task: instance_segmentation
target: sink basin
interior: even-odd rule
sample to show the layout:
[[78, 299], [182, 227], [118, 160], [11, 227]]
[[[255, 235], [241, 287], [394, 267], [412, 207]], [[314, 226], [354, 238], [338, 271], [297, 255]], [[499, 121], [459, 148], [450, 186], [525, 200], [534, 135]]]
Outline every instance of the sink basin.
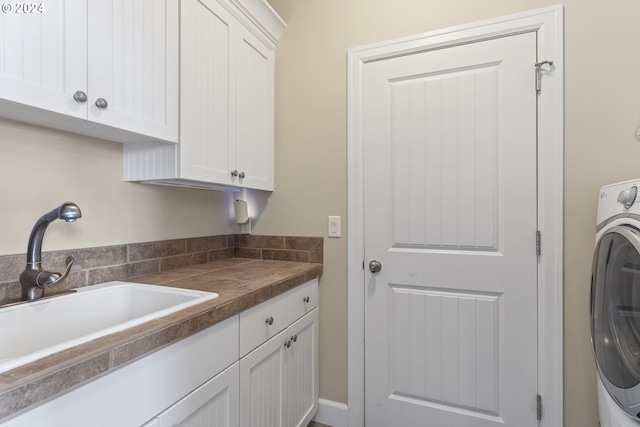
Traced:
[[76, 292], [48, 299], [0, 308], [0, 324], [2, 328], [0, 335], [0, 373], [73, 346], [125, 329], [211, 299], [218, 297], [217, 293], [124, 282], [108, 282], [102, 284], [78, 288]]

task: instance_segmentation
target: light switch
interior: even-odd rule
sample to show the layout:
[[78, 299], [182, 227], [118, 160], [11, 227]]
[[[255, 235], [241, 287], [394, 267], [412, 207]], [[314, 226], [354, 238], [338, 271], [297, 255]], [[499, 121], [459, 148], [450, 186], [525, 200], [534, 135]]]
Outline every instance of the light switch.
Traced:
[[341, 217], [339, 216], [329, 216], [328, 219], [328, 237], [332, 237], [337, 238], [341, 237]]

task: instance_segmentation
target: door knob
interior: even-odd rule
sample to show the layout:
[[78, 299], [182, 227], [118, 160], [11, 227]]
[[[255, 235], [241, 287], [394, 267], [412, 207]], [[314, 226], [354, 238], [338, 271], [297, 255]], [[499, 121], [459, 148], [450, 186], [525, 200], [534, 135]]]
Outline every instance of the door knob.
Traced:
[[369, 264], [369, 269], [371, 272], [372, 273], [376, 273], [382, 270], [382, 265], [379, 261], [375, 260], [372, 260]]

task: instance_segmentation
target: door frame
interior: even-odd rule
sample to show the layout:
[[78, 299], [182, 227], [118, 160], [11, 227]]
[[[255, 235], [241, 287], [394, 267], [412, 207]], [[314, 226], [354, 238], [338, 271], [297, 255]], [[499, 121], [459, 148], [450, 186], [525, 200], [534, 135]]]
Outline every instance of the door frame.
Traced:
[[[542, 89], [538, 96], [538, 161], [537, 165], [538, 229], [541, 234], [541, 248], [538, 264], [538, 392], [542, 397], [543, 411], [539, 426], [557, 426], [563, 423], [563, 163], [564, 130], [563, 45], [563, 6], [558, 5], [390, 41], [349, 49], [348, 54], [348, 319], [348, 426], [354, 427], [364, 426], [364, 306], [365, 302], [364, 239], [363, 119], [362, 114], [364, 67], [366, 63], [407, 54], [533, 31], [537, 32], [538, 48], [537, 61], [553, 60], [553, 66], [544, 70]], [[535, 79], [535, 67], [532, 63], [531, 79]]]

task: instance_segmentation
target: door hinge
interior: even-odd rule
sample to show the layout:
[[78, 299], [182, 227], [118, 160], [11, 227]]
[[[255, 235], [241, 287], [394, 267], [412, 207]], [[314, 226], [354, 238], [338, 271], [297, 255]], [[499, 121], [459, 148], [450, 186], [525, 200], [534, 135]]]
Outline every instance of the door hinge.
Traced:
[[539, 256], [540, 256], [541, 252], [541, 232], [538, 230], [536, 230], [536, 255]]
[[542, 418], [542, 399], [540, 394], [537, 394], [537, 420], [541, 420]]
[[535, 86], [537, 94], [538, 92], [539, 94], [541, 90], [542, 70], [543, 72], [542, 67], [544, 65], [549, 65], [551, 68], [553, 65], [553, 61], [544, 61], [536, 63], [535, 64], [535, 72], [536, 82]]

